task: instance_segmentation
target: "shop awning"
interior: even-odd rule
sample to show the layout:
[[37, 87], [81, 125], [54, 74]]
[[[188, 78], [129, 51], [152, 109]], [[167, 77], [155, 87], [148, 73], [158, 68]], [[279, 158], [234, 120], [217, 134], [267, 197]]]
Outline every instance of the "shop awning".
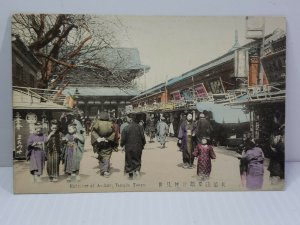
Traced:
[[204, 110], [212, 112], [213, 120], [218, 123], [238, 123], [249, 122], [250, 118], [249, 113], [245, 113], [242, 109], [242, 108], [227, 106], [229, 105], [220, 104], [216, 104], [212, 102], [200, 102], [196, 104], [196, 107], [198, 111], [203, 112]]

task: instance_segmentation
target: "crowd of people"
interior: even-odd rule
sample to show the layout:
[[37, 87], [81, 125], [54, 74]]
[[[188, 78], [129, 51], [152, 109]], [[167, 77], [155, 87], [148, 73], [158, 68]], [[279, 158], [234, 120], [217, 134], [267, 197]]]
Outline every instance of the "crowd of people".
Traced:
[[[70, 114], [67, 115], [63, 114], [60, 120], [51, 120], [48, 133], [43, 133], [42, 128], [42, 124], [38, 122], [35, 125], [35, 132], [31, 134], [28, 140], [28, 147], [26, 155], [29, 162], [29, 166], [34, 182], [41, 182], [41, 178], [46, 160], [48, 162], [46, 166], [48, 177], [50, 182], [57, 182], [59, 177], [59, 171], [60, 161], [63, 164], [65, 173], [69, 182], [73, 180], [80, 181], [80, 164], [84, 150], [85, 136], [91, 134], [91, 144], [99, 162], [100, 175], [104, 177], [110, 177], [111, 173], [110, 160], [113, 152], [119, 150], [119, 146], [125, 153], [125, 161], [124, 172], [130, 180], [136, 176], [140, 176], [142, 160], [142, 153], [146, 143], [145, 132], [149, 139], [149, 143], [155, 142], [155, 138], [160, 144], [162, 149], [166, 149], [166, 137], [175, 135], [169, 131], [173, 129], [172, 124], [167, 123], [165, 116], [160, 115], [159, 120], [152, 115], [147, 121], [141, 120], [135, 115], [131, 114], [121, 119], [110, 119], [108, 112], [101, 112], [93, 121], [87, 117], [83, 122], [80, 118]], [[180, 121], [177, 144], [182, 155], [182, 167], [185, 169], [194, 169], [194, 158], [197, 157], [197, 166], [196, 173], [201, 180], [208, 180], [212, 169], [212, 160], [216, 159], [216, 154], [213, 148], [211, 137], [214, 131], [212, 126], [204, 113], [200, 113], [196, 121], [192, 113], [187, 113], [187, 115]], [[264, 165], [264, 153], [261, 148], [257, 146], [251, 137], [247, 137], [239, 148], [239, 152], [241, 181], [242, 185], [249, 189], [261, 189], [263, 184]], [[281, 159], [284, 154], [284, 127], [280, 127], [277, 133], [272, 136], [272, 141], [271, 145], [272, 153], [269, 166], [270, 174], [273, 183], [284, 178], [284, 160]]]
[[32, 174], [34, 182], [41, 182], [41, 176], [43, 173], [45, 162], [47, 160], [47, 171], [50, 182], [57, 182], [59, 177], [59, 171], [60, 161], [64, 166], [64, 170], [69, 182], [73, 178], [80, 182], [80, 177], [79, 173], [80, 167], [80, 163], [84, 149], [84, 145], [85, 139], [83, 135], [83, 129], [80, 123], [74, 118], [67, 126], [67, 130], [63, 134], [59, 128], [59, 124], [57, 120], [52, 120], [50, 124], [50, 129], [48, 134], [43, 133], [42, 124], [39, 122], [35, 123], [35, 132], [29, 136], [27, 146], [28, 146], [26, 154], [27, 159], [29, 162], [30, 173]]

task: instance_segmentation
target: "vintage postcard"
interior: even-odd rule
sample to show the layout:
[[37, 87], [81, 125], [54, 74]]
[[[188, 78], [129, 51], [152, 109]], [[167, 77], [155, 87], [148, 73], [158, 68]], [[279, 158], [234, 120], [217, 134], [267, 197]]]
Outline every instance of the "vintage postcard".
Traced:
[[12, 14], [11, 23], [12, 31], [13, 129], [13, 144], [14, 193], [118, 192], [181, 191], [237, 191], [284, 190], [284, 159], [286, 71], [286, 22], [284, 17], [264, 17], [138, 16], [112, 16], [65, 14], [21, 14]]

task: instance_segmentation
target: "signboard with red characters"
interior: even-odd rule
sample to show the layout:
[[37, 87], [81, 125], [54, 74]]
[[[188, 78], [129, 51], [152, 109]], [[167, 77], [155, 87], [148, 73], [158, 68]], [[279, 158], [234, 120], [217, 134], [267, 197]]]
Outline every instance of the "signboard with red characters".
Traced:
[[203, 83], [199, 83], [201, 84], [197, 85], [194, 87], [196, 96], [199, 97], [207, 97], [208, 95], [205, 87]]

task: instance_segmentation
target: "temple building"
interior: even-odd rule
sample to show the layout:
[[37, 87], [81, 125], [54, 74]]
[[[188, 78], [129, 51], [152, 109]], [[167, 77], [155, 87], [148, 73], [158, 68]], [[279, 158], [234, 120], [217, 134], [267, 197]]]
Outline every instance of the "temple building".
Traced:
[[139, 94], [139, 90], [136, 83], [137, 79], [149, 71], [150, 67], [142, 64], [141, 63], [138, 49], [132, 48], [106, 48], [97, 52], [93, 57], [99, 68], [94, 69], [83, 67], [79, 67], [73, 70], [64, 78], [64, 82], [69, 83], [62, 94], [73, 97], [76, 101], [77, 107], [83, 112], [84, 116], [94, 117], [101, 111], [108, 111], [112, 117], [118, 117], [125, 114], [125, 106], [130, 104], [130, 99]]

